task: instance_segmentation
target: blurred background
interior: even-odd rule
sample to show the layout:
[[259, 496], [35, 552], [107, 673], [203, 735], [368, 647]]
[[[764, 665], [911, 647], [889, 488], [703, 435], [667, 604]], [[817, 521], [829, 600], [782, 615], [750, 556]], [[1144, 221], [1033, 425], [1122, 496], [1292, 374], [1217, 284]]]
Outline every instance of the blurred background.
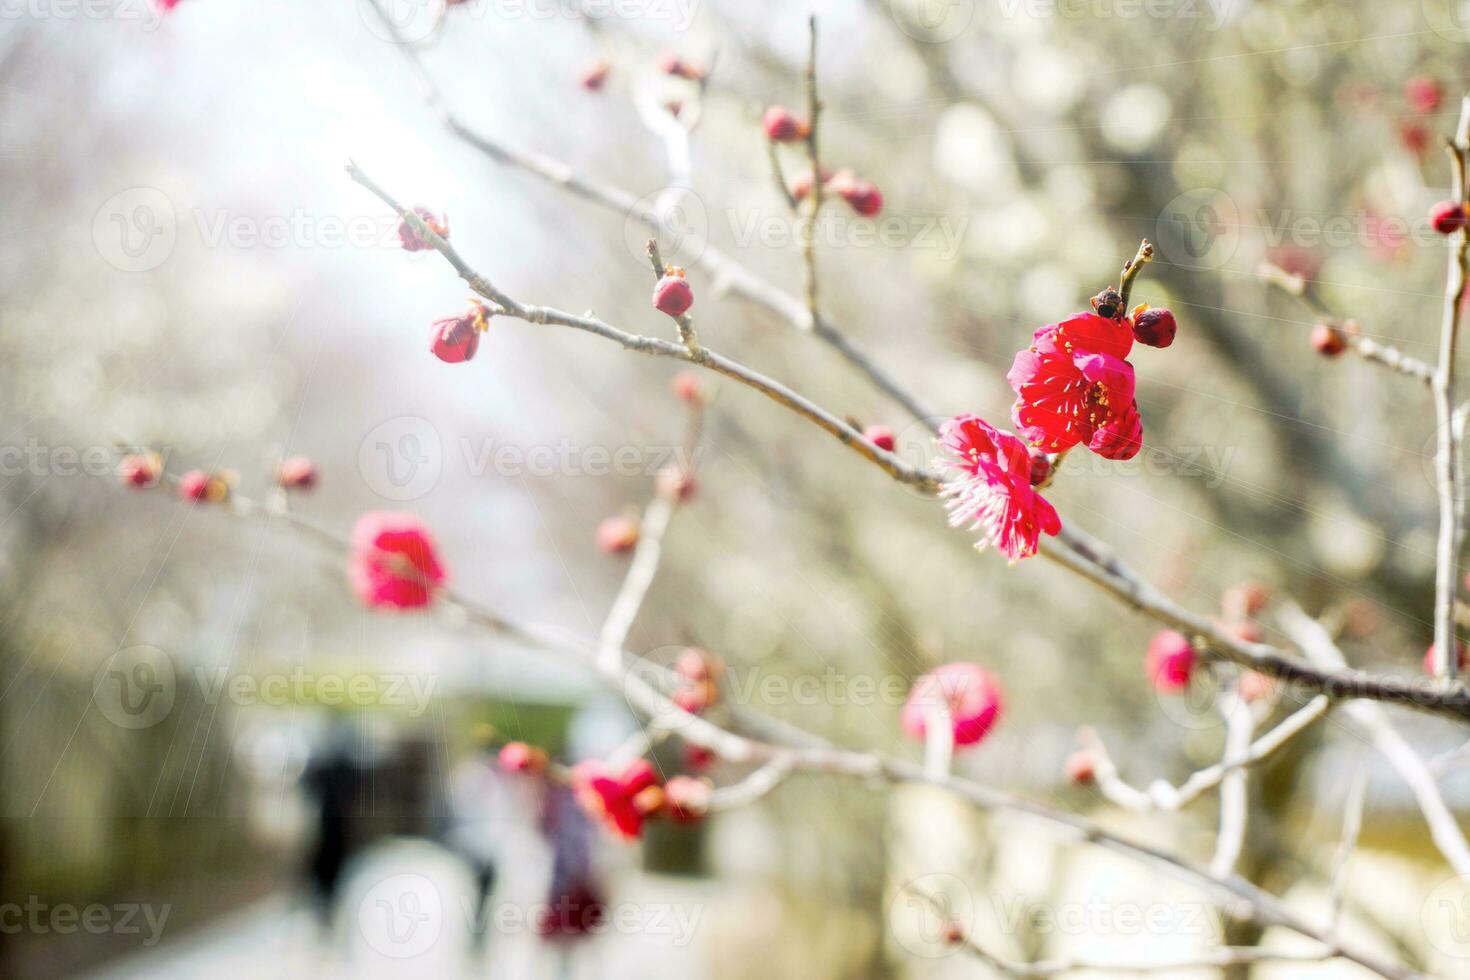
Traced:
[[[365, 510], [410, 510], [434, 527], [455, 588], [515, 617], [594, 637], [627, 565], [594, 541], [603, 518], [639, 512], [685, 435], [670, 362], [636, 357], [588, 335], [495, 319], [473, 363], [447, 366], [427, 352], [428, 322], [463, 309], [468, 291], [436, 254], [401, 251], [392, 214], [342, 172], [350, 157], [400, 200], [447, 213], [458, 250], [509, 294], [659, 335], [640, 223], [490, 160], [441, 126], [368, 1], [183, 0], [167, 13], [142, 0], [15, 0], [0, 11], [0, 730], [0, 974], [19, 977], [418, 976], [950, 977], [988, 974], [944, 943], [902, 885], [922, 879], [1009, 956], [1175, 952], [1265, 939], [1184, 886], [1009, 816], [977, 813], [940, 793], [804, 776], [750, 807], [625, 846], [568, 825], [561, 799], [491, 767], [486, 745], [522, 737], [567, 760], [606, 753], [636, 727], [619, 693], [439, 613], [386, 617], [359, 608], [337, 560], [285, 525], [117, 486], [115, 446], [156, 446], [171, 469], [235, 470], [243, 495], [267, 497], [278, 459], [310, 455], [322, 479], [292, 507], [340, 534]], [[876, 220], [831, 204], [817, 238], [823, 305], [854, 341], [939, 413], [1009, 418], [1007, 367], [1035, 328], [1086, 306], [1146, 236], [1160, 248], [1133, 295], [1178, 314], [1178, 342], [1135, 353], [1146, 450], [1128, 464], [1073, 454], [1049, 498], [1195, 611], [1216, 612], [1227, 587], [1250, 578], [1332, 619], [1357, 667], [1414, 675], [1432, 635], [1433, 413], [1426, 391], [1376, 365], [1311, 349], [1312, 310], [1268, 283], [1266, 261], [1312, 281], [1329, 309], [1415, 357], [1434, 358], [1446, 252], [1424, 217], [1449, 186], [1441, 145], [1467, 88], [1468, 16], [1456, 4], [1224, 0], [781, 2], [777, 0], [473, 1], [448, 8], [397, 0], [390, 6], [455, 112], [474, 128], [653, 201], [672, 179], [657, 112], [695, 122], [686, 220], [701, 234], [665, 245], [691, 272], [700, 338], [863, 424], [888, 424], [911, 461], [934, 455], [927, 431], [815, 339], [717, 289], [684, 252], [701, 236], [798, 296], [803, 274], [793, 221], [773, 182], [759, 115], [772, 102], [803, 107], [808, 12], [820, 15], [824, 159], [878, 183], [888, 204]], [[981, 662], [1006, 686], [1006, 720], [958, 769], [1198, 857], [1212, 848], [1214, 798], [1166, 817], [1122, 814], [1062, 775], [1080, 725], [1096, 727], [1131, 782], [1176, 781], [1219, 758], [1223, 735], [1207, 677], [1185, 698], [1154, 695], [1141, 663], [1153, 626], [1042, 559], [1011, 567], [946, 525], [944, 512], [758, 395], [713, 377], [697, 494], [678, 514], [629, 648], [663, 662], [693, 643], [726, 660], [740, 702], [853, 745], [910, 753], [896, 720], [911, 678], [946, 660]], [[1361, 943], [1449, 976], [1470, 971], [1470, 935], [1453, 916], [1464, 891], [1431, 848], [1411, 797], [1362, 740], [1331, 718], [1253, 776], [1244, 874], [1316, 915], [1324, 908], [1350, 784], [1366, 778], [1367, 816], [1343, 911]], [[541, 928], [537, 920], [563, 851], [603, 893], [614, 919], [594, 936]], [[1434, 757], [1464, 740], [1455, 725], [1396, 714], [1417, 750]], [[1337, 963], [1262, 965], [1236, 976], [1356, 976]], [[662, 51], [711, 68], [707, 88], [659, 72]], [[1457, 814], [1470, 802], [1470, 777], [1446, 763], [1439, 778]], [[579, 80], [598, 58], [612, 69], [599, 92]], [[687, 767], [676, 740], [658, 756], [667, 772]]]

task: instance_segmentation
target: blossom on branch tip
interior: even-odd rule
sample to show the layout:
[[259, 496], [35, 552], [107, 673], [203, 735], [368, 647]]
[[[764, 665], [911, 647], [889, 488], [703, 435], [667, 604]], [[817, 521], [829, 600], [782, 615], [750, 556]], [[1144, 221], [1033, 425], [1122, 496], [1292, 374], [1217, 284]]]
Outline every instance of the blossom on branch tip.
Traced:
[[1134, 340], [1129, 324], [1090, 313], [1078, 313], [1063, 321], [1037, 329], [1030, 346], [1018, 353], [1006, 378], [1018, 395], [1012, 414], [1019, 434], [1048, 453], [1058, 453], [1080, 444], [1108, 459], [1127, 460], [1138, 454], [1142, 443], [1142, 425], [1134, 396], [1135, 378], [1132, 365], [1126, 359]]
[[[402, 248], [406, 251], [420, 251], [432, 249], [433, 245], [419, 234], [406, 219], [399, 224], [398, 234]], [[437, 215], [424, 207], [415, 207], [413, 211], [429, 229], [441, 238], [447, 239], [449, 234], [447, 216]]]
[[902, 710], [900, 720], [904, 731], [916, 740], [926, 739], [929, 719], [937, 715], [940, 707], [947, 713], [955, 746], [962, 747], [976, 744], [988, 735], [1003, 713], [1003, 697], [998, 681], [990, 672], [973, 663], [958, 662], [941, 666], [919, 678], [913, 686]]
[[673, 464], [660, 470], [656, 478], [656, 489], [659, 494], [677, 503], [685, 503], [693, 497], [697, 489], [697, 484], [693, 473], [679, 465]]
[[220, 503], [228, 497], [233, 474], [211, 474], [201, 470], [192, 470], [187, 472], [180, 478], [178, 488], [181, 497], [187, 500], [201, 502]]
[[436, 546], [425, 525], [413, 515], [388, 512], [370, 512], [359, 517], [352, 532], [348, 571], [350, 583], [361, 601], [369, 607], [408, 609], [424, 607], [430, 603], [434, 589], [445, 581], [446, 573], [438, 560]]
[[956, 473], [940, 493], [947, 501], [951, 525], [985, 530], [979, 545], [991, 544], [1012, 561], [1035, 555], [1041, 534], [1056, 535], [1062, 526], [1054, 508], [1032, 487], [1032, 460], [1026, 445], [1014, 435], [998, 430], [975, 415], [961, 415], [944, 423], [940, 429], [940, 444], [950, 456], [939, 459], [938, 464]]
[[1197, 655], [1189, 639], [1176, 630], [1164, 630], [1156, 634], [1149, 643], [1146, 655], [1146, 673], [1156, 689], [1161, 692], [1177, 692], [1187, 687], [1197, 663]]
[[488, 330], [488, 319], [486, 307], [477, 301], [472, 301], [469, 310], [456, 316], [444, 317], [434, 321], [431, 327], [430, 348], [432, 353], [445, 363], [460, 363], [472, 359], [478, 348], [480, 334]]
[[635, 839], [641, 835], [646, 817], [659, 811], [664, 805], [664, 794], [657, 775], [650, 763], [643, 759], [637, 759], [615, 774], [601, 760], [587, 760], [574, 767], [571, 774], [571, 785], [578, 804], [591, 816], [606, 828], [625, 839]]
[[810, 125], [797, 117], [783, 106], [774, 105], [767, 108], [762, 117], [762, 126], [769, 140], [776, 142], [793, 142], [806, 139], [811, 133]]
[[1230, 586], [1222, 597], [1221, 603], [1224, 614], [1233, 619], [1247, 618], [1256, 615], [1265, 608], [1270, 599], [1270, 589], [1262, 583], [1253, 581], [1245, 581]]
[[681, 268], [673, 266], [666, 266], [664, 274], [657, 282], [653, 294], [652, 302], [655, 308], [671, 317], [677, 318], [684, 315], [693, 306], [693, 292], [685, 277], [685, 271]]

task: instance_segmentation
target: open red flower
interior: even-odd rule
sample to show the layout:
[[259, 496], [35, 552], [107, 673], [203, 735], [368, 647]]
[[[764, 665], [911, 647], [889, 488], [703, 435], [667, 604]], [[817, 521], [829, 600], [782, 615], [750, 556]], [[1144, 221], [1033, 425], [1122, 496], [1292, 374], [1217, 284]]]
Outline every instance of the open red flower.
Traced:
[[979, 545], [992, 544], [1012, 561], [1035, 555], [1041, 533], [1056, 535], [1062, 526], [1055, 510], [1031, 485], [1032, 464], [1026, 445], [1016, 436], [996, 429], [977, 416], [965, 414], [944, 423], [940, 430], [941, 445], [953, 458], [942, 458], [940, 463], [959, 474], [943, 488], [952, 526], [970, 525], [972, 529], [985, 529]]
[[434, 543], [427, 529], [419, 519], [411, 515], [385, 512], [370, 512], [359, 518], [352, 533], [349, 576], [352, 587], [364, 604], [372, 607], [417, 608], [429, 605], [433, 588], [445, 582], [446, 574], [437, 557]]
[[926, 739], [927, 723], [941, 705], [948, 712], [955, 746], [967, 746], [978, 742], [988, 734], [1000, 718], [1003, 708], [1002, 694], [999, 683], [991, 673], [974, 663], [958, 662], [941, 666], [916, 681], [902, 710], [900, 720], [903, 728], [912, 738]]
[[1019, 395], [1012, 412], [1018, 433], [1048, 453], [1059, 453], [1080, 443], [1107, 459], [1130, 460], [1141, 449], [1142, 427], [1134, 396], [1135, 380], [1132, 365], [1125, 360], [1134, 342], [1128, 322], [1110, 320], [1093, 313], [1078, 313], [1063, 321], [1037, 330], [1029, 347], [1017, 353], [1007, 379]]
[[648, 760], [637, 759], [616, 774], [609, 771], [605, 763], [599, 760], [587, 760], [574, 767], [571, 774], [571, 785], [579, 805], [611, 831], [626, 839], [634, 839], [640, 836], [646, 817], [660, 810], [664, 803], [664, 794], [657, 775]]

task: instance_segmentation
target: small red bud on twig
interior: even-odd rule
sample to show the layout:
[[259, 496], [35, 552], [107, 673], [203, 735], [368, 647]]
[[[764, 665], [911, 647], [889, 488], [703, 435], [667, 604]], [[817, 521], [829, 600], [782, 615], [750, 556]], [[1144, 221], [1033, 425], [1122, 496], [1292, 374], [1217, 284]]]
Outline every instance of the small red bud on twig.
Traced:
[[692, 306], [694, 300], [692, 290], [685, 277], [685, 272], [682, 268], [667, 266], [663, 277], [658, 280], [653, 293], [653, 304], [659, 311], [676, 318], [684, 315]]

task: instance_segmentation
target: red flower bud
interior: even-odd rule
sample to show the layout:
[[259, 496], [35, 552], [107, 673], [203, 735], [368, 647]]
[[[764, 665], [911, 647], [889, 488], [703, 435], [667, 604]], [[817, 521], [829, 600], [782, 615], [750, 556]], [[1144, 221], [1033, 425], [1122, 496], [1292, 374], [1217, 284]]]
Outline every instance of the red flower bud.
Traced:
[[806, 139], [811, 132], [809, 124], [795, 116], [783, 106], [773, 105], [765, 110], [762, 119], [762, 125], [768, 138], [774, 142], [793, 142]]
[[432, 323], [430, 348], [432, 353], [446, 363], [458, 363], [470, 360], [478, 349], [479, 335], [487, 329], [488, 323], [484, 306], [474, 301], [467, 312], [456, 316], [440, 318]]
[[595, 92], [602, 90], [610, 72], [610, 65], [605, 59], [598, 59], [587, 66], [583, 71], [580, 77], [580, 84], [585, 90]]
[[276, 475], [277, 483], [285, 489], [308, 490], [316, 486], [318, 479], [316, 464], [310, 458], [303, 456], [295, 456], [284, 459], [278, 466]]
[[[813, 187], [812, 175], [808, 172], [797, 177], [793, 182], [791, 192], [793, 199], [799, 202], [804, 200], [811, 194]], [[822, 183], [824, 187], [832, 180], [833, 174], [828, 170], [822, 167], [821, 174]]]
[[701, 379], [695, 372], [686, 371], [675, 375], [670, 384], [670, 391], [681, 400], [693, 405], [701, 404], [704, 400], [705, 396]]
[[681, 467], [674, 465], [661, 469], [656, 479], [656, 489], [662, 495], [670, 498], [679, 503], [688, 502], [694, 495], [698, 487], [694, 475]]
[[668, 266], [663, 277], [658, 280], [653, 293], [653, 304], [655, 308], [669, 316], [677, 318], [684, 315], [692, 307], [693, 301], [692, 289], [685, 278], [684, 270], [678, 267]]
[[1096, 773], [1093, 758], [1087, 750], [1077, 750], [1068, 756], [1064, 765], [1065, 774], [1069, 780], [1079, 785], [1090, 785], [1095, 781]]
[[1275, 692], [1275, 680], [1269, 676], [1256, 671], [1246, 671], [1240, 676], [1236, 690], [1239, 697], [1247, 703], [1252, 703], [1269, 698]]
[[1467, 216], [1463, 205], [1455, 201], [1445, 200], [1434, 205], [1429, 215], [1433, 227], [1437, 232], [1447, 235], [1452, 234], [1465, 226], [1467, 222]]
[[125, 486], [143, 489], [150, 488], [156, 485], [162, 473], [162, 460], [156, 453], [149, 452], [126, 456], [120, 461], [117, 472], [120, 480]]
[[671, 99], [664, 102], [663, 107], [674, 119], [678, 119], [682, 114], [684, 103], [682, 99]]
[[1260, 582], [1248, 581], [1235, 584], [1228, 588], [1222, 598], [1222, 609], [1226, 616], [1232, 619], [1242, 619], [1256, 615], [1265, 608], [1270, 598], [1270, 589]]
[[865, 428], [862, 434], [865, 439], [879, 448], [891, 453], [896, 447], [896, 438], [892, 429], [885, 425], [875, 424]]
[[[1457, 671], [1464, 671], [1470, 663], [1470, 651], [1468, 651], [1465, 643], [1461, 641], [1455, 641]], [[1432, 676], [1434, 672], [1434, 660], [1437, 646], [1431, 644], [1424, 656], [1422, 662], [1424, 673]]]
[[682, 753], [683, 762], [686, 768], [696, 772], [701, 772], [706, 770], [716, 761], [717, 757], [713, 751], [703, 746], [690, 743], [684, 746]]
[[1165, 308], [1150, 308], [1137, 313], [1133, 318], [1133, 333], [1138, 342], [1156, 348], [1167, 348], [1173, 343], [1177, 330], [1176, 320], [1171, 311]]
[[694, 81], [701, 81], [705, 76], [705, 71], [694, 64], [684, 61], [672, 52], [665, 52], [660, 55], [657, 63], [660, 70], [668, 75]]
[[1258, 623], [1250, 620], [1242, 620], [1223, 627], [1225, 633], [1244, 643], [1250, 644], [1259, 643], [1264, 639], [1264, 631]]
[[1313, 328], [1310, 335], [1310, 341], [1313, 348], [1323, 355], [1329, 357], [1335, 357], [1341, 354], [1347, 347], [1347, 338], [1345, 333], [1335, 325], [1324, 322], [1318, 322]]
[[537, 773], [544, 770], [548, 762], [547, 754], [540, 749], [519, 741], [513, 741], [503, 746], [498, 755], [498, 762], [503, 771], [521, 773]]
[[713, 788], [709, 781], [680, 774], [669, 779], [664, 785], [663, 815], [675, 823], [687, 824], [701, 821], [708, 812]]
[[1147, 674], [1156, 689], [1161, 692], [1175, 692], [1186, 688], [1198, 660], [1189, 638], [1174, 630], [1164, 630], [1155, 635], [1147, 647], [1146, 662]]
[[[405, 219], [399, 224], [398, 233], [402, 248], [407, 251], [418, 251], [431, 249], [433, 246], [418, 233]], [[449, 234], [447, 216], [437, 215], [423, 207], [415, 207], [414, 212], [424, 223], [427, 227], [441, 238], [447, 238]]]
[[1400, 128], [1399, 132], [1401, 144], [1408, 150], [1416, 155], [1422, 155], [1428, 148], [1430, 141], [1430, 133], [1426, 127], [1417, 123], [1405, 123]]
[[686, 647], [677, 657], [673, 669], [678, 676], [690, 682], [716, 681], [723, 672], [723, 664], [717, 657], [705, 650], [695, 647]]
[[204, 500], [208, 493], [210, 478], [208, 474], [201, 470], [193, 470], [186, 472], [179, 480], [179, 494], [185, 499], [195, 501]]
[[1029, 481], [1032, 486], [1040, 486], [1044, 484], [1050, 479], [1053, 469], [1053, 463], [1049, 454], [1038, 448], [1033, 446], [1028, 448], [1028, 453], [1030, 464]]
[[831, 179], [832, 190], [841, 197], [860, 215], [868, 217], [876, 216], [881, 210], [884, 202], [882, 193], [873, 183], [858, 178], [849, 171], [841, 171]]
[[1443, 96], [1443, 89], [1435, 79], [1427, 76], [1418, 76], [1409, 80], [1405, 86], [1405, 97], [1417, 113], [1426, 114], [1434, 112], [1441, 104]]
[[629, 552], [636, 546], [639, 539], [640, 529], [637, 521], [626, 517], [616, 516], [604, 519], [597, 527], [595, 537], [598, 548], [606, 554], [617, 554]]

